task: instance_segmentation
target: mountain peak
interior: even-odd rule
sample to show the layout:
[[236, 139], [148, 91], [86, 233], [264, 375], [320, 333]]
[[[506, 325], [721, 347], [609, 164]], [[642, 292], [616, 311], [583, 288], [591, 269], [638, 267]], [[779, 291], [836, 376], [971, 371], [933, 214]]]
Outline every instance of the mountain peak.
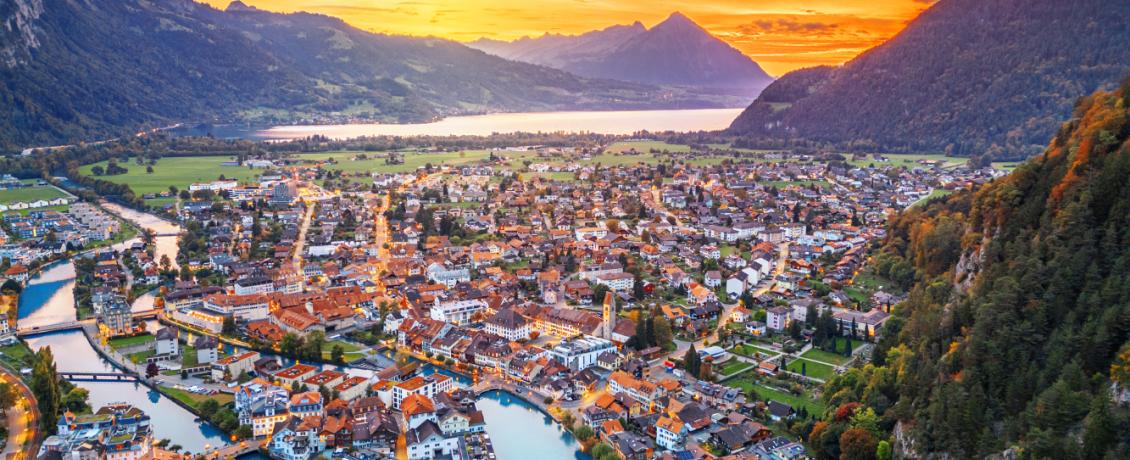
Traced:
[[229, 4], [225, 10], [227, 12], [252, 11], [257, 11], [257, 8], [250, 6], [239, 0], [234, 0]]
[[691, 18], [678, 11], [674, 11], [665, 20], [656, 26], [657, 27], [661, 26], [665, 24], [674, 25], [692, 25], [698, 28], [698, 24], [694, 22]]

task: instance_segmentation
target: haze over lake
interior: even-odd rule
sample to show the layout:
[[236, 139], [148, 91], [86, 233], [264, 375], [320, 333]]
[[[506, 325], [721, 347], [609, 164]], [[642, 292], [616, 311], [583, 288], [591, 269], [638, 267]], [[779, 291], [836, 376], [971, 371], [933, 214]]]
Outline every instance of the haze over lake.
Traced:
[[403, 136], [426, 135], [489, 135], [493, 133], [530, 132], [566, 132], [571, 133], [586, 132], [604, 134], [629, 134], [644, 130], [655, 132], [672, 130], [677, 131], [724, 130], [740, 113], [743, 109], [694, 109], [690, 110], [601, 111], [574, 111], [519, 113], [502, 113], [483, 115], [449, 117], [433, 123], [409, 124], [358, 124], [277, 126], [236, 136], [256, 139], [279, 140], [302, 138], [314, 135], [322, 135], [336, 139], [384, 135]]

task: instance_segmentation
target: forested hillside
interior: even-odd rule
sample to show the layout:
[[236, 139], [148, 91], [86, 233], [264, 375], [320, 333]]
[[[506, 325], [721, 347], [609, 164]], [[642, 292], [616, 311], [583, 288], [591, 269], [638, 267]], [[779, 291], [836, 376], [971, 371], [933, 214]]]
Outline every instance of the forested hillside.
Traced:
[[[891, 40], [858, 56], [833, 72], [800, 70], [781, 77], [731, 125], [730, 132], [752, 139], [798, 138], [867, 150], [940, 151], [965, 156], [988, 154], [995, 158], [1021, 158], [1038, 154], [1060, 124], [1066, 120], [1076, 99], [1104, 87], [1111, 88], [1130, 68], [1130, 0], [942, 0], [923, 13]], [[787, 101], [773, 100], [773, 87], [792, 87], [788, 94], [799, 97]]]
[[267, 123], [330, 122], [360, 119], [388, 122], [428, 121], [444, 115], [498, 111], [719, 107], [725, 98], [689, 93], [685, 90], [579, 77], [563, 71], [497, 58], [448, 40], [381, 35], [359, 30], [333, 17], [303, 13], [279, 14], [256, 10], [236, 2], [225, 12], [188, 0], [84, 0], [8, 0], [0, 6], [0, 100], [0, 151], [108, 138], [170, 123], [244, 121]]
[[[1130, 423], [1126, 407], [1130, 377], [1130, 178], [1130, 79], [1118, 91], [1092, 94], [1077, 105], [1072, 121], [1064, 125], [1044, 153], [1005, 177], [973, 193], [963, 193], [908, 211], [895, 220], [874, 269], [889, 274], [912, 269], [916, 280], [907, 301], [897, 306], [871, 364], [833, 379], [825, 386], [829, 414], [810, 431], [810, 443], [827, 459], [859, 447], [860, 438], [885, 439], [893, 433], [895, 451], [948, 455], [952, 458], [980, 458], [1012, 448], [1023, 458], [1076, 459], [1130, 458]], [[867, 434], [850, 430], [859, 424], [852, 415], [872, 409], [880, 420]]]

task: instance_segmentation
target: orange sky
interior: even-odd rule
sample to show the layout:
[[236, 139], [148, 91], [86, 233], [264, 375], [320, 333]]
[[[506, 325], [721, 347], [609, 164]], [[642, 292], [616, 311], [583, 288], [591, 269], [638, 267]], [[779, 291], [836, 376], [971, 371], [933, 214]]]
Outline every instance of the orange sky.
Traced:
[[[800, 67], [841, 63], [890, 37], [930, 4], [932, 0], [729, 0], [674, 1], [604, 0], [242, 0], [247, 4], [272, 11], [289, 12], [299, 10], [322, 13], [339, 17], [359, 28], [391, 34], [432, 35], [463, 41], [484, 37], [508, 39], [552, 33], [574, 34], [638, 20], [650, 27], [674, 11], [681, 11], [715, 35], [747, 54], [775, 76]], [[222, 9], [230, 0], [203, 0]]]

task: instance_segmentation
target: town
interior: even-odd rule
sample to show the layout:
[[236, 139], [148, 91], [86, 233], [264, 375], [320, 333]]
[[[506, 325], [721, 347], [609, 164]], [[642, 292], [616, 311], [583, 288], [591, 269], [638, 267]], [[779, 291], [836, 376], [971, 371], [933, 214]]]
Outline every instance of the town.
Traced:
[[[569, 441], [595, 459], [809, 458], [801, 438], [829, 407], [823, 384], [865, 364], [912, 279], [876, 251], [890, 217], [903, 209], [990, 181], [1003, 172], [939, 156], [867, 155], [805, 155], [709, 148], [672, 153], [673, 144], [632, 139], [597, 148], [517, 147], [476, 151], [267, 156], [225, 161], [211, 172], [216, 178], [144, 193], [160, 217], [179, 228], [172, 253], [162, 253], [159, 234], [142, 226], [139, 237], [106, 248], [90, 244], [134, 228], [128, 217], [88, 202], [71, 203], [68, 210], [9, 211], [3, 215], [3, 276], [22, 286], [50, 255], [86, 249], [74, 258], [76, 322], [102, 357], [115, 364], [116, 376], [58, 371], [65, 378], [132, 378], [154, 387], [238, 441], [193, 452], [216, 457], [259, 451], [276, 459], [341, 458], [506, 459], [492, 419], [480, 408], [484, 397], [516, 398], [566, 431]], [[182, 449], [155, 435], [163, 422], [122, 400], [103, 406], [65, 412], [39, 454], [91, 458], [178, 458]], [[8, 318], [6, 340], [38, 334]], [[114, 181], [99, 164], [91, 177]], [[150, 163], [149, 172], [163, 170], [163, 159]]]

